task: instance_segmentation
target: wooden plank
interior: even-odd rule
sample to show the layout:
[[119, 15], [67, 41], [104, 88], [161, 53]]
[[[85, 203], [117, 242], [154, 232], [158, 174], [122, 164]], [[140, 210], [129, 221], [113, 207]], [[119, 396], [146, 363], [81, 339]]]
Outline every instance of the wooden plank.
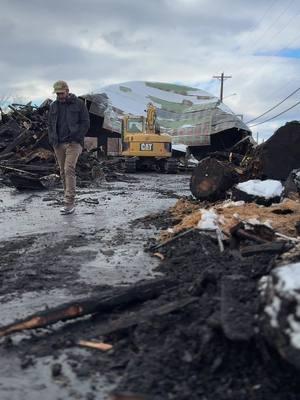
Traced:
[[84, 340], [80, 340], [78, 343], [79, 346], [86, 347], [99, 350], [104, 351], [104, 352], [112, 349], [113, 347], [112, 345], [105, 343], [101, 342], [89, 341]]

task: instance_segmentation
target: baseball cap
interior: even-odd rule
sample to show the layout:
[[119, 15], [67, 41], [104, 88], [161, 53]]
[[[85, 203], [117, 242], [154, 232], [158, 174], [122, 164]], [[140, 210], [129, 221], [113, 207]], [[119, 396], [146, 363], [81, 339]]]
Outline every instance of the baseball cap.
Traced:
[[64, 91], [69, 89], [68, 85], [65, 81], [61, 80], [57, 81], [53, 84], [53, 93], [57, 93], [64, 92]]

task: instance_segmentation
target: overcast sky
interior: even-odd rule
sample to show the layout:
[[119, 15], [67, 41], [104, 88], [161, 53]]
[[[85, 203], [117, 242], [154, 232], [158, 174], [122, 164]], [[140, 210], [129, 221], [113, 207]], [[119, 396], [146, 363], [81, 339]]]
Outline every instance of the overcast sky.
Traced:
[[[133, 80], [144, 80], [181, 83], [207, 90], [215, 95], [219, 95], [219, 81], [211, 77], [222, 72], [233, 77], [224, 84], [224, 102], [238, 114], [244, 114], [244, 122], [255, 118], [281, 101], [300, 86], [300, 33], [298, 28], [300, 20], [300, 0], [254, 0], [250, 1], [234, 0], [21, 0], [0, 0], [0, 55], [0, 101], [8, 97], [25, 101], [52, 97], [52, 85], [55, 80], [62, 79], [68, 81], [72, 92], [79, 94], [98, 91], [103, 85]], [[270, 135], [278, 127], [290, 120], [299, 119], [300, 105], [270, 122], [252, 128], [255, 138], [257, 130], [262, 137]], [[272, 117], [300, 101], [300, 90], [272, 112], [252, 124]]]

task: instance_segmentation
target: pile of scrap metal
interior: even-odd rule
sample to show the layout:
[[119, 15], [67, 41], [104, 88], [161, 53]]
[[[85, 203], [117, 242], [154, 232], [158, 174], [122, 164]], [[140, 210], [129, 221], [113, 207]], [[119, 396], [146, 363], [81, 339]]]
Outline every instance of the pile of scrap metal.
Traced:
[[[51, 100], [47, 99], [39, 106], [35, 106], [30, 103], [25, 105], [13, 104], [8, 106], [11, 111], [4, 113], [1, 109], [0, 130], [0, 178], [1, 182], [9, 186], [14, 186], [20, 190], [26, 189], [35, 190], [46, 189], [56, 185], [59, 181], [59, 170], [55, 158], [53, 150], [48, 141], [48, 112]], [[77, 168], [78, 178], [79, 185], [85, 186], [100, 179], [112, 180], [122, 178], [118, 174], [120, 167], [120, 163], [114, 161], [104, 161], [100, 162], [93, 154], [84, 151], [79, 160]]]

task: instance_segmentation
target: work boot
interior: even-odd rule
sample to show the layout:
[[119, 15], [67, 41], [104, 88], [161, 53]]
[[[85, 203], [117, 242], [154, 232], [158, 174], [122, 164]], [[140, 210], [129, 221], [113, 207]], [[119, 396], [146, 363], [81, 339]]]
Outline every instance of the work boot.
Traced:
[[75, 207], [72, 203], [72, 205], [66, 205], [60, 209], [60, 213], [64, 215], [70, 214], [74, 213], [75, 209]]

